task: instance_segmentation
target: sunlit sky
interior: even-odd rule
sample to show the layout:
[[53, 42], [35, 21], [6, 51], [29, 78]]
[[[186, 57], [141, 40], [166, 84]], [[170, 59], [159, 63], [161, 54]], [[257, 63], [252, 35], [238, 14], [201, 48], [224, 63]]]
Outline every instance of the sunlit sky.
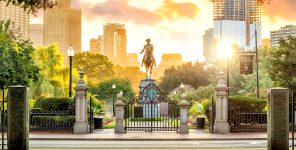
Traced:
[[[82, 50], [89, 50], [89, 40], [103, 34], [103, 25], [109, 22], [125, 24], [127, 32], [127, 52], [134, 53], [139, 53], [145, 43], [145, 39], [149, 37], [155, 48], [155, 56], [158, 63], [161, 59], [161, 54], [166, 53], [182, 53], [183, 59], [185, 61], [194, 61], [203, 59], [202, 52], [202, 37], [205, 29], [213, 27], [213, 4], [208, 0], [72, 0], [73, 7], [82, 9]], [[271, 4], [265, 4], [262, 10], [262, 38], [269, 38], [270, 30], [277, 30], [281, 27], [288, 24], [296, 25], [296, 0], [272, 0]], [[43, 23], [42, 11], [36, 16], [38, 17], [31, 16], [31, 23]]]

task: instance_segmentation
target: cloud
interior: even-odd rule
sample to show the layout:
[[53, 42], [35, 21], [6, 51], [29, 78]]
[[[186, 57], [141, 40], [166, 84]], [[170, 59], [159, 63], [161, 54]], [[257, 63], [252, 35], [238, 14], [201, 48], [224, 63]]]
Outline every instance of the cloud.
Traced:
[[296, 16], [296, 0], [271, 0], [270, 3], [271, 4], [264, 4], [263, 7], [262, 12], [264, 16], [268, 16], [269, 17], [271, 21], [275, 21], [277, 17], [279, 17], [288, 20], [295, 20]]
[[87, 9], [83, 9], [86, 14], [86, 18], [92, 18], [99, 16], [109, 19], [119, 21], [130, 21], [135, 23], [146, 24], [153, 24], [161, 20], [161, 17], [154, 13], [147, 10], [134, 7], [128, 5], [128, 0], [108, 0], [104, 2], [99, 2], [94, 5], [93, 7], [90, 5], [82, 5], [83, 7], [87, 7]]
[[164, 0], [163, 4], [157, 9], [153, 11], [154, 10], [150, 10], [134, 7], [129, 5], [127, 0], [107, 0], [103, 2], [98, 2], [95, 4], [87, 3], [81, 4], [83, 10], [85, 15], [84, 15], [88, 20], [93, 19], [96, 17], [103, 17], [108, 20], [125, 21], [131, 22], [139, 24], [154, 24], [159, 22], [164, 19], [188, 18], [191, 19], [195, 18], [199, 10], [195, 4], [187, 2], [182, 3], [178, 3], [167, 0]]
[[199, 9], [195, 4], [188, 2], [177, 3], [171, 0], [164, 0], [163, 4], [156, 12], [160, 14], [162, 17], [170, 19], [175, 19], [181, 17], [187, 17], [193, 20], [199, 11]]

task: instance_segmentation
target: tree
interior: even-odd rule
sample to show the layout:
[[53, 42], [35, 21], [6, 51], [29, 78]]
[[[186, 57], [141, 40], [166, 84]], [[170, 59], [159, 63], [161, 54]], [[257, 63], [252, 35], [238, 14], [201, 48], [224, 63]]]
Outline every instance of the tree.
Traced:
[[96, 54], [87, 52], [82, 52], [75, 55], [73, 61], [73, 66], [76, 68], [83, 68], [84, 71], [86, 76], [87, 76], [89, 82], [87, 83], [92, 86], [93, 86], [106, 79], [114, 77], [114, 74], [113, 65], [108, 59], [106, 56], [100, 54]]
[[126, 67], [116, 66], [114, 67], [115, 73], [115, 77], [118, 78], [123, 78], [129, 80], [131, 82], [133, 90], [137, 92], [138, 94], [139, 90], [139, 85], [141, 80], [145, 78], [146, 74], [144, 72], [140, 71], [140, 68], [138, 67]]
[[203, 63], [196, 62], [195, 64], [189, 63], [184, 64], [181, 66], [177, 67], [177, 68], [173, 66], [168, 69], [165, 70], [164, 75], [161, 79], [161, 80], [159, 85], [163, 92], [167, 94], [169, 92], [178, 86], [182, 83], [192, 86], [194, 88], [198, 88], [198, 87], [207, 85], [210, 83], [208, 77], [209, 79], [210, 70], [205, 67]]
[[[35, 58], [36, 62], [41, 69], [40, 72], [40, 79], [35, 85], [31, 87], [31, 95], [35, 98], [42, 96], [47, 97], [58, 96], [62, 96], [66, 95], [66, 91], [64, 90], [68, 88], [68, 82], [64, 82], [69, 80], [68, 79], [68, 71], [69, 69], [64, 66], [64, 57], [62, 53], [60, 51], [56, 43], [53, 44], [48, 46], [41, 46], [36, 49], [35, 54]], [[76, 77], [77, 79], [77, 74]]]
[[279, 43], [279, 47], [271, 51], [270, 64], [269, 71], [268, 69], [269, 77], [275, 82], [273, 83], [277, 86], [286, 87], [290, 89], [288, 90], [295, 91], [296, 89], [296, 37], [289, 36], [286, 40], [284, 39], [280, 39]]
[[11, 4], [17, 6], [22, 7], [26, 12], [31, 13], [35, 15], [36, 15], [39, 9], [44, 9], [42, 10], [50, 9], [57, 5], [57, 3], [52, 0], [0, 0], [1, 1], [3, 1], [7, 3], [7, 5]]
[[[121, 90], [123, 93], [123, 99], [126, 101], [132, 98], [135, 94], [131, 87], [131, 84], [129, 80], [120, 78], [113, 78], [101, 82], [95, 87], [91, 87], [90, 90], [91, 93], [96, 95], [96, 98], [107, 101], [108, 103], [112, 103], [113, 97], [116, 96]], [[117, 88], [113, 89], [112, 90], [112, 85], [115, 84]]]
[[39, 80], [39, 69], [33, 59], [34, 49], [30, 41], [22, 39], [17, 37], [17, 33], [15, 33], [10, 21], [0, 21], [0, 64], [1, 68], [0, 75], [0, 85], [1, 89], [6, 88], [11, 85], [21, 85], [28, 86], [35, 82]]

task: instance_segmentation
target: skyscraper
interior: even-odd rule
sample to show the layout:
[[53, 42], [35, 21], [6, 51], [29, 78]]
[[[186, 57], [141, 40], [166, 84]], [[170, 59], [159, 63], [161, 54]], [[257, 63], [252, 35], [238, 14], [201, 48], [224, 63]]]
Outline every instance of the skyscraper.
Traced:
[[99, 48], [98, 49], [99, 46], [98, 39], [93, 38], [91, 39], [90, 40], [90, 52], [93, 53], [99, 53], [99, 50], [98, 52]]
[[107, 56], [113, 63], [122, 66], [124, 66], [126, 53], [126, 32], [125, 27], [123, 24], [111, 23], [106, 23], [108, 24], [104, 26], [104, 49], [103, 54]]
[[161, 77], [166, 69], [172, 66], [181, 66], [183, 63], [182, 59], [182, 55], [178, 53], [164, 53], [166, 54], [162, 54], [162, 59], [160, 63], [153, 73], [153, 77], [156, 78], [156, 79]]
[[36, 47], [42, 45], [43, 45], [43, 24], [30, 24], [29, 33], [29, 37], [31, 41], [32, 42], [34, 47]]
[[95, 53], [104, 54], [104, 37], [102, 36], [98, 36], [98, 39], [93, 38], [91, 39], [90, 40], [90, 52]]
[[214, 41], [215, 43], [214, 37], [213, 28], [208, 28], [210, 29], [206, 30], [203, 36], [203, 54], [205, 58], [205, 62], [210, 63], [214, 62], [216, 57], [216, 52], [214, 46]]
[[286, 39], [289, 36], [296, 36], [296, 26], [292, 25], [287, 25], [283, 27], [282, 26], [280, 30], [271, 31], [270, 36], [271, 46], [279, 46], [279, 42], [280, 38]]
[[125, 66], [135, 66], [140, 67], [140, 64], [138, 60], [138, 56], [137, 53], [127, 53], [126, 56]]
[[258, 45], [260, 45], [261, 39], [261, 7], [259, 3], [255, 0], [213, 0], [214, 12], [214, 37], [217, 41], [216, 50], [222, 45], [227, 44], [235, 44], [241, 48], [245, 48], [247, 50], [252, 50], [255, 46], [255, 29], [257, 30], [257, 34], [258, 38], [257, 39]]
[[58, 0], [58, 3], [62, 5], [54, 9], [51, 9], [44, 12], [44, 45], [48, 45], [56, 41], [59, 46], [62, 53], [63, 53], [66, 59], [67, 56], [67, 52], [71, 44], [74, 50], [76, 54], [77, 53], [81, 51], [81, 10], [79, 9], [71, 8], [71, 0]]
[[23, 8], [22, 8], [11, 5], [6, 6], [6, 2], [2, 1], [0, 1], [0, 20], [10, 20], [12, 21], [15, 28], [16, 29], [18, 30], [22, 38], [27, 39], [29, 38], [29, 15], [26, 11], [25, 13]]

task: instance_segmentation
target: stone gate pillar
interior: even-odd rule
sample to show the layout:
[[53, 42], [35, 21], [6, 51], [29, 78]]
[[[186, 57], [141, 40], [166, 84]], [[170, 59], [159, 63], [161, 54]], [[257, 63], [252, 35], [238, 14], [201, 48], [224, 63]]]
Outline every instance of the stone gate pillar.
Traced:
[[269, 97], [268, 102], [268, 108], [269, 108], [267, 116], [268, 116], [268, 120], [267, 121], [268, 125], [267, 129], [268, 133], [268, 150], [288, 150], [289, 148], [289, 90], [286, 88], [272, 88], [268, 93]]
[[187, 134], [189, 133], [188, 120], [188, 110], [189, 102], [186, 101], [186, 94], [183, 93], [181, 96], [182, 100], [179, 104], [180, 108], [180, 120], [181, 124], [179, 129], [179, 133], [182, 134]]
[[214, 128], [214, 133], [219, 134], [226, 134], [230, 132], [230, 127], [228, 121], [228, 88], [226, 84], [225, 77], [225, 73], [221, 71], [220, 73], [219, 71], [219, 79], [218, 84], [215, 89], [216, 91], [216, 116]]
[[74, 134], [85, 134], [89, 133], [89, 126], [87, 116], [87, 92], [88, 88], [85, 84], [85, 82], [83, 79], [84, 72], [82, 69], [79, 71], [80, 79], [78, 82], [78, 84], [75, 88], [76, 92], [75, 105], [76, 110], [75, 111], [76, 118], [74, 126]]
[[124, 107], [125, 105], [123, 101], [122, 100], [122, 93], [118, 93], [120, 94], [117, 94], [117, 100], [115, 104], [116, 114], [117, 114], [116, 117], [116, 122], [115, 133], [125, 133], [124, 124], [123, 126], [124, 116]]
[[28, 104], [29, 96], [29, 90], [27, 87], [23, 86], [10, 86], [8, 90], [8, 103], [7, 107], [8, 113], [8, 120], [7, 124], [8, 128], [7, 133], [7, 138], [8, 142], [7, 144], [8, 150], [29, 150], [29, 108]]

